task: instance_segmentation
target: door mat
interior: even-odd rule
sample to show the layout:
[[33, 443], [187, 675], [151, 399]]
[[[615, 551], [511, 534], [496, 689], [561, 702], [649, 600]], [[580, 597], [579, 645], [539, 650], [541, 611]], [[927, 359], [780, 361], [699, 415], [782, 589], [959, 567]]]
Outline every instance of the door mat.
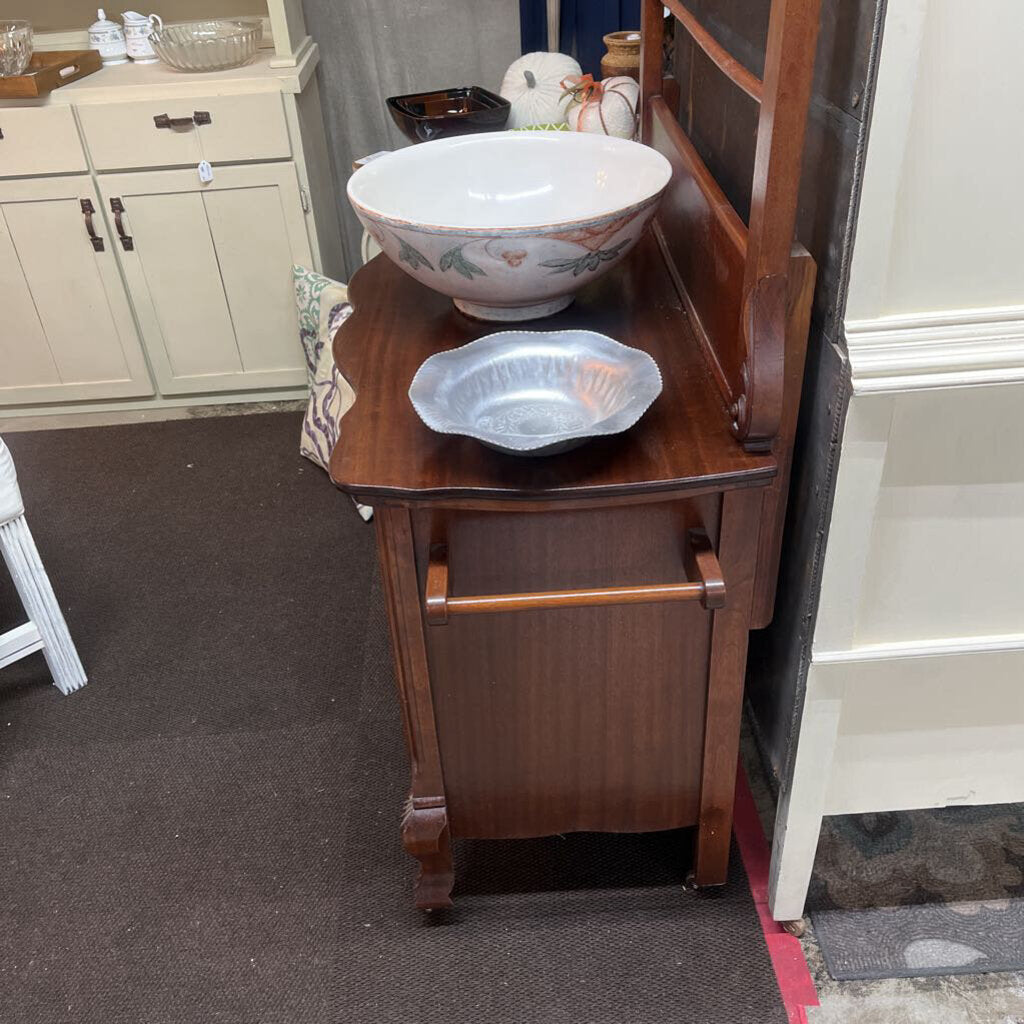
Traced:
[[999, 901], [973, 901], [871, 909], [819, 911], [812, 914], [814, 929], [829, 973], [837, 980], [900, 978], [1021, 970], [1024, 965], [1024, 899]]
[[1024, 804], [947, 808], [834, 817], [825, 819], [808, 904], [815, 930], [829, 973], [838, 980], [893, 978], [1024, 970]]

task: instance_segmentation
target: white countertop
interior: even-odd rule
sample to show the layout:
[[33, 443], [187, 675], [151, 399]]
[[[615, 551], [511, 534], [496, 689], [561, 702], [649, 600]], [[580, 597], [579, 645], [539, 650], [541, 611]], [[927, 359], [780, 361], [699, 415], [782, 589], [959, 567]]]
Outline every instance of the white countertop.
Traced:
[[191, 96], [224, 95], [265, 91], [297, 93], [302, 91], [318, 62], [318, 49], [314, 43], [305, 51], [297, 66], [273, 68], [270, 63], [276, 56], [274, 49], [260, 49], [252, 62], [239, 68], [207, 73], [190, 73], [178, 71], [159, 61], [151, 64], [139, 64], [130, 61], [126, 64], [104, 67], [92, 74], [55, 90], [40, 99], [0, 101], [0, 106], [97, 103], [149, 98], [156, 95]]

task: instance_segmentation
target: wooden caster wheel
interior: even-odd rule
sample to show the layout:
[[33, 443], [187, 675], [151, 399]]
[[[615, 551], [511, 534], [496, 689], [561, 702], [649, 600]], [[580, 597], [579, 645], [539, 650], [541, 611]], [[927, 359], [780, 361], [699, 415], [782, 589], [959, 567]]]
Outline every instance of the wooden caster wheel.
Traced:
[[800, 939], [806, 933], [806, 923], [804, 918], [779, 922], [786, 932]]
[[697, 884], [694, 871], [691, 868], [686, 875], [683, 884], [683, 890], [687, 892], [694, 892], [699, 891], [701, 887]]

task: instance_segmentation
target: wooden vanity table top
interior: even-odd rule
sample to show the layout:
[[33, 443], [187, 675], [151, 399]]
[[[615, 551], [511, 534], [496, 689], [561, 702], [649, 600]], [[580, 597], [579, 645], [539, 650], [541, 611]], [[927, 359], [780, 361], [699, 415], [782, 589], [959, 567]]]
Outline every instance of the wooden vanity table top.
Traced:
[[[772, 455], [746, 453], [729, 432], [727, 417], [654, 237], [649, 231], [624, 263], [579, 292], [573, 305], [555, 317], [507, 326], [471, 320], [453, 308], [452, 301], [415, 281], [380, 255], [355, 274], [349, 292], [356, 311], [337, 332], [333, 349], [336, 362], [356, 392], [356, 403], [341, 423], [341, 437], [331, 460], [331, 477], [341, 488], [366, 500], [447, 501], [606, 499], [641, 494], [712, 488], [718, 490], [766, 483], [777, 471]], [[664, 385], [662, 393], [638, 424], [620, 436], [596, 439], [573, 451], [551, 457], [523, 458], [492, 451], [473, 439], [434, 433], [420, 421], [406, 393], [416, 370], [429, 355], [508, 328], [535, 330], [588, 328], [650, 353], [660, 367]]]

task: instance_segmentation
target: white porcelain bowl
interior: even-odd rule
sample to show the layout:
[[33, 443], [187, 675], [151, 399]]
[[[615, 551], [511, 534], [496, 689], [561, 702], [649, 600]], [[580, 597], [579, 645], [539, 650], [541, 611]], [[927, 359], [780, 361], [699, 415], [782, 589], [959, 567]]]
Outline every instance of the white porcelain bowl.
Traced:
[[464, 313], [486, 320], [517, 321], [549, 315], [569, 305], [576, 290], [614, 266], [635, 245], [653, 215], [672, 174], [669, 162], [653, 149], [628, 140], [576, 132], [501, 132], [440, 139], [386, 154], [364, 165], [351, 176], [347, 191], [355, 213], [389, 258], [416, 279], [451, 298]]

